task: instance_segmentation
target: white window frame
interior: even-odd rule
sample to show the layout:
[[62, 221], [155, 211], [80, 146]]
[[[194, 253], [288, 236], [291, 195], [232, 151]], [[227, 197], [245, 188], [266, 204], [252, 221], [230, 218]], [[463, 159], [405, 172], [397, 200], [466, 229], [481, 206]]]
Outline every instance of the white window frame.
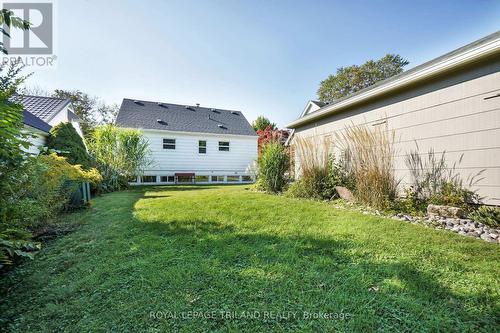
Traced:
[[[206, 140], [198, 140], [198, 154], [201, 155], [207, 155], [208, 151], [208, 141]], [[204, 148], [205, 150], [205, 152], [204, 153], [200, 152], [200, 148]], [[200, 145], [201, 142], [205, 142], [205, 146], [204, 147]]]
[[[223, 152], [229, 152], [230, 150], [230, 141], [218, 141], [218, 151]], [[223, 145], [220, 144], [223, 143], [227, 143], [227, 146]], [[221, 150], [221, 148], [227, 148], [227, 150]]]
[[[174, 138], [163, 138], [162, 141], [162, 145], [164, 150], [176, 150], [176, 139]], [[171, 143], [165, 143], [165, 140], [173, 140], [173, 144]], [[167, 148], [164, 146], [173, 146], [173, 148]]]
[[[160, 178], [160, 182], [163, 183], [175, 183], [175, 175], [161, 175]], [[167, 177], [167, 181], [163, 181], [161, 178], [163, 177]], [[168, 177], [172, 177], [173, 179], [172, 181], [168, 181]]]
[[[223, 175], [211, 175], [209, 181], [212, 183], [224, 183], [225, 181], [225, 176]], [[215, 181], [211, 178], [213, 177], [222, 177], [222, 181], [217, 180]]]

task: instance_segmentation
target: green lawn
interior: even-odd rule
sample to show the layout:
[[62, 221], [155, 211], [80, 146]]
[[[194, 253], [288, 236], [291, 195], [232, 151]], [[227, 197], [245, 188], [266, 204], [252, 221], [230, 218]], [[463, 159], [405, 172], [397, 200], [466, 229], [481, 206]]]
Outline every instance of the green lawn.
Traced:
[[[92, 209], [65, 216], [67, 223], [82, 223], [78, 231], [48, 243], [34, 260], [24, 263], [0, 279], [0, 329], [16, 332], [51, 331], [90, 332], [239, 331], [348, 331], [361, 332], [498, 331], [500, 327], [500, 249], [498, 245], [392, 220], [336, 209], [327, 203], [303, 201], [249, 191], [245, 186], [186, 186], [142, 188], [105, 195], [94, 200]], [[304, 314], [328, 313], [332, 318], [307, 318]]]

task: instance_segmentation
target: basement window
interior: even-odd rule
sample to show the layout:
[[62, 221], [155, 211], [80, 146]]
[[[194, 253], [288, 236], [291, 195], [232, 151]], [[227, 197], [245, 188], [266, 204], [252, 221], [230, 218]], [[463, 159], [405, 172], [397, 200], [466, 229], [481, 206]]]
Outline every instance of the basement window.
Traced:
[[203, 140], [200, 140], [199, 143], [199, 154], [206, 154], [207, 152], [207, 141]]
[[242, 181], [245, 182], [250, 182], [252, 181], [252, 177], [247, 175], [243, 175], [242, 177]]
[[198, 183], [202, 183], [209, 182], [209, 176], [207, 175], [196, 175], [195, 178], [195, 182]]
[[229, 147], [230, 143], [227, 141], [219, 141], [219, 151], [229, 151]]
[[163, 149], [166, 149], [175, 150], [176, 146], [176, 140], [174, 139], [163, 139]]
[[152, 175], [145, 175], [147, 176], [142, 176], [141, 178], [141, 182], [144, 183], [156, 183], [157, 177], [158, 176]]
[[211, 181], [214, 182], [224, 182], [224, 176], [211, 176]]
[[175, 176], [161, 176], [161, 182], [167, 182], [171, 183], [175, 182]]
[[227, 178], [227, 182], [239, 182], [240, 180], [240, 176], [228, 175]]

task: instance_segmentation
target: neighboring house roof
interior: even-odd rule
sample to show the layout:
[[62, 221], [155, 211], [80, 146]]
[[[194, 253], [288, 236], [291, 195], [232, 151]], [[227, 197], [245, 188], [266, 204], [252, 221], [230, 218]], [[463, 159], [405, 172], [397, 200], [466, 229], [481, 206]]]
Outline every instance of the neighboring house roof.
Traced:
[[70, 99], [66, 99], [53, 97], [36, 96], [26, 95], [16, 95], [13, 99], [15, 102], [23, 105], [25, 110], [29, 111], [32, 114], [46, 122], [50, 121], [60, 111], [70, 103]]
[[311, 104], [312, 103], [316, 105], [321, 108], [322, 107], [328, 104], [328, 103], [323, 102], [319, 101], [311, 100]]
[[355, 104], [367, 101], [367, 100], [422, 81], [453, 70], [457, 68], [496, 54], [500, 52], [500, 31], [496, 32], [474, 42], [441, 56], [388, 79], [378, 82], [373, 85], [348, 96], [325, 105], [315, 111], [303, 116], [287, 125], [288, 128], [296, 128], [300, 126], [342, 110]]
[[24, 124], [44, 132], [49, 133], [51, 126], [47, 123], [42, 120], [29, 112], [25, 110], [23, 110], [23, 120]]
[[194, 106], [181, 105], [148, 101], [141, 101], [130, 99], [124, 99], [122, 103], [115, 122], [117, 126], [133, 128], [149, 129], [173, 131], [222, 134], [244, 135], [257, 136], [252, 127], [240, 111], [227, 110]]

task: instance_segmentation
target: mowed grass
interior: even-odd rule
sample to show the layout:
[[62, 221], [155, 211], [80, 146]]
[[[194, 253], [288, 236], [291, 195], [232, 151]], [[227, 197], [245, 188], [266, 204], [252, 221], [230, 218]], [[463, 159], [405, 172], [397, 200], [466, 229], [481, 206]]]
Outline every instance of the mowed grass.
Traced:
[[326, 203], [298, 200], [252, 192], [244, 186], [187, 186], [138, 188], [95, 198], [92, 209], [65, 216], [69, 223], [83, 223], [78, 231], [48, 243], [34, 261], [28, 261], [1, 278], [0, 327], [6, 331], [19, 332], [47, 331], [92, 332], [248, 331], [253, 332], [287, 331], [410, 332], [493, 332], [499, 330], [500, 249], [498, 245], [388, 219], [337, 209]]

